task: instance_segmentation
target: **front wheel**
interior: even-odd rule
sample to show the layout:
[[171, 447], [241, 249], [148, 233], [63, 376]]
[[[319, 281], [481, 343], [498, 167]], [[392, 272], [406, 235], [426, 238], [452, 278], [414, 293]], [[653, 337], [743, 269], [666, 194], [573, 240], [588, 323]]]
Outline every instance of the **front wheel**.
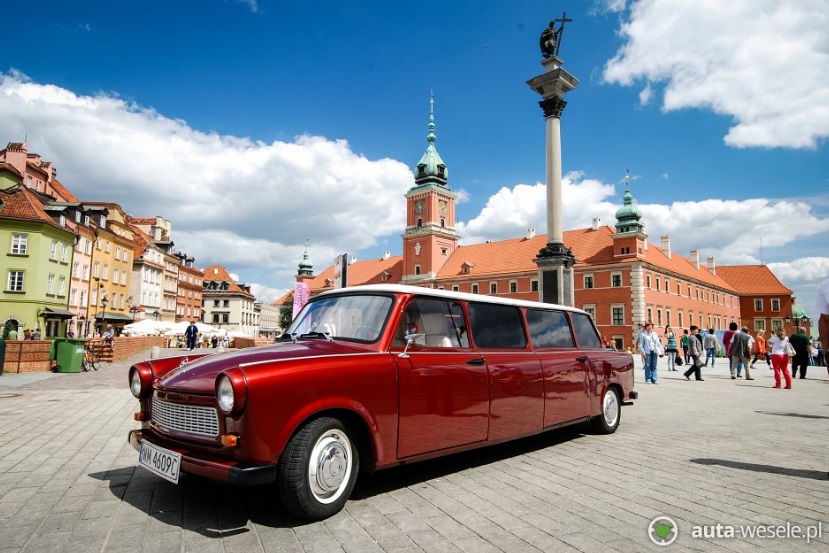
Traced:
[[310, 422], [292, 437], [280, 458], [277, 479], [281, 501], [288, 512], [296, 517], [308, 520], [322, 520], [340, 511], [344, 506], [354, 486], [359, 468], [359, 456], [344, 424], [336, 418], [322, 417]]
[[615, 387], [608, 387], [605, 391], [602, 397], [602, 411], [600, 415], [592, 419], [591, 423], [594, 431], [601, 434], [611, 434], [615, 432], [619, 426], [621, 415], [621, 404], [618, 393]]

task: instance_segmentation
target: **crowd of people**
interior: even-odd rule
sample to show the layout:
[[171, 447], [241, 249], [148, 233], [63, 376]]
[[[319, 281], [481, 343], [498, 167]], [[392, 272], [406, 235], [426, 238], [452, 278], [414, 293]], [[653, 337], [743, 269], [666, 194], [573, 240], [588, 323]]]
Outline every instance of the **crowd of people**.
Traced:
[[689, 368], [683, 373], [688, 381], [693, 374], [695, 380], [702, 381], [702, 367], [713, 367], [717, 358], [722, 355], [729, 366], [731, 379], [755, 380], [750, 374], [756, 363], [766, 363], [774, 372], [775, 388], [791, 389], [794, 378], [806, 379], [809, 366], [827, 366], [826, 350], [829, 339], [829, 278], [820, 285], [815, 305], [818, 318], [819, 340], [811, 340], [805, 327], [799, 326], [788, 337], [782, 327], [776, 327], [766, 338], [766, 332], [761, 330], [752, 337], [747, 326], [740, 327], [736, 322], [730, 322], [728, 330], [724, 332], [721, 344], [713, 327], [704, 332], [693, 324], [678, 338], [671, 326], [666, 326], [661, 337], [654, 331], [652, 322], [641, 325], [636, 340], [636, 351], [642, 357], [646, 384], [657, 384], [657, 359], [668, 355], [668, 371], [678, 371], [677, 366], [687, 363]]

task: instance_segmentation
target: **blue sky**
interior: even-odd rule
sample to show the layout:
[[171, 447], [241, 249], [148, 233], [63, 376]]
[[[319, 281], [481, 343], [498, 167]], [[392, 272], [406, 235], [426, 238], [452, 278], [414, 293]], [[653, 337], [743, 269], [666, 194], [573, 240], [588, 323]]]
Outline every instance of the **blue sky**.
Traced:
[[687, 256], [691, 248], [721, 264], [766, 262], [809, 310], [818, 281], [829, 276], [829, 75], [829, 1], [718, 0], [580, 0], [568, 3], [515, 0], [507, 2], [143, 0], [67, 2], [50, 0], [38, 3], [36, 14], [22, 1], [4, 7], [4, 21], [15, 23], [0, 66], [0, 142], [28, 140], [29, 149], [56, 163], [59, 179], [83, 200], [115, 200], [132, 216], [162, 216], [173, 221], [173, 241], [203, 266], [219, 262], [268, 300], [290, 287], [307, 238], [313, 266], [321, 271], [342, 251], [362, 259], [400, 253], [406, 191], [413, 183], [411, 169], [425, 149], [430, 94], [434, 92], [438, 150], [449, 168], [449, 186], [459, 193], [458, 220], [463, 244], [516, 237], [531, 227], [545, 233], [543, 186], [545, 167], [544, 119], [536, 95], [525, 82], [542, 72], [537, 39], [546, 24], [566, 11], [573, 21], [567, 24], [560, 53], [565, 68], [580, 80], [562, 116], [565, 229], [587, 227], [594, 216], [611, 225], [623, 194], [626, 168], [652, 243], [669, 233], [674, 251]]

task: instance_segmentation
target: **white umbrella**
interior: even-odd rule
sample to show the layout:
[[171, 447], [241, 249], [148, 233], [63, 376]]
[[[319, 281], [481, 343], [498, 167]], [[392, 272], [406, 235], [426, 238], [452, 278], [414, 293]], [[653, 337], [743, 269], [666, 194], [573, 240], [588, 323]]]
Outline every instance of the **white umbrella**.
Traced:
[[165, 322], [159, 322], [147, 319], [124, 325], [123, 332], [130, 335], [157, 335], [164, 332], [170, 328], [170, 324]]

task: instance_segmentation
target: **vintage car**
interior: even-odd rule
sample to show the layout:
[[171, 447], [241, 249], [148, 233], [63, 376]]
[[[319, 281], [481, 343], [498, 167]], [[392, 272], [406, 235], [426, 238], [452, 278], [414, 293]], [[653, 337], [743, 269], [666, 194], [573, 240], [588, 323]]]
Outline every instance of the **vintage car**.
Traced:
[[276, 483], [282, 504], [294, 516], [310, 520], [324, 519], [344, 508], [358, 474], [513, 439], [589, 420], [599, 433], [613, 433], [620, 423], [621, 405], [635, 399], [632, 355], [605, 349], [591, 318], [585, 311], [554, 305], [398, 285], [368, 285], [326, 292], [311, 299], [276, 344], [231, 352], [154, 359], [136, 364], [129, 369], [129, 386], [141, 405], [135, 416], [142, 428], [130, 432], [129, 441], [139, 452], [139, 464], [175, 483], [183, 472], [235, 485]]

